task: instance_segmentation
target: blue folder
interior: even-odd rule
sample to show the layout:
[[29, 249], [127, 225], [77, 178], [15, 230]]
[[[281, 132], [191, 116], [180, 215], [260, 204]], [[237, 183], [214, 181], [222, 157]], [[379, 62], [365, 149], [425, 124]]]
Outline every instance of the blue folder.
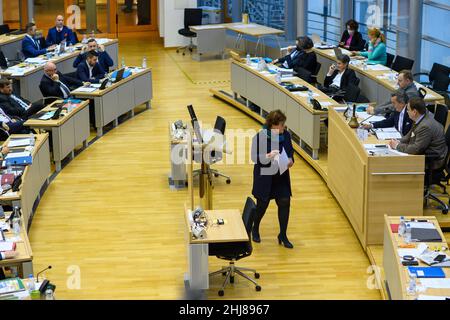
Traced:
[[[125, 70], [123, 75], [123, 79], [124, 79], [131, 75], [133, 73], [129, 70]], [[116, 79], [117, 77], [118, 70], [114, 71], [111, 75], [112, 80], [113, 79]]]
[[412, 274], [416, 274], [417, 278], [446, 278], [446, 276], [444, 270], [440, 267], [416, 267], [410, 266], [409, 268], [408, 266], [408, 271]]

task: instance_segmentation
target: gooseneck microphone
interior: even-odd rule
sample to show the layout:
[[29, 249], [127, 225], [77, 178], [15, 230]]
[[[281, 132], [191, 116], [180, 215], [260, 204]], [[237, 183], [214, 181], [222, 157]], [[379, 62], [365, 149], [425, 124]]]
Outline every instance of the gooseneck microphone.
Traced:
[[39, 283], [39, 275], [45, 271], [51, 269], [52, 267], [50, 264], [48, 267], [44, 269], [37, 273], [36, 282], [37, 283]]

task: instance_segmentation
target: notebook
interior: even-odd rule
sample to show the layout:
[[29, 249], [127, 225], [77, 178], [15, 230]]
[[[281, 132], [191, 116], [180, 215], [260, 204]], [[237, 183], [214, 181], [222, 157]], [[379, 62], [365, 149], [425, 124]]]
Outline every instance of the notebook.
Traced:
[[411, 228], [411, 238], [413, 241], [426, 242], [442, 242], [442, 239], [437, 229], [414, 228]]
[[446, 276], [443, 269], [440, 267], [415, 267], [411, 266], [407, 268], [410, 274], [414, 274], [419, 278], [445, 278]]

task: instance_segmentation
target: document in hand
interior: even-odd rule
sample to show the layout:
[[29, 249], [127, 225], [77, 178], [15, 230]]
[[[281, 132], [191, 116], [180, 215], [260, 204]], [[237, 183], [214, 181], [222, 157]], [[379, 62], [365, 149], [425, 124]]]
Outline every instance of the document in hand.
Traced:
[[281, 176], [286, 170], [287, 172], [289, 160], [287, 154], [283, 148], [283, 151], [277, 156], [276, 160], [278, 164], [280, 173]]
[[374, 129], [376, 135], [379, 140], [399, 139], [403, 138], [402, 137], [395, 127], [391, 127], [393, 128], [384, 128]]

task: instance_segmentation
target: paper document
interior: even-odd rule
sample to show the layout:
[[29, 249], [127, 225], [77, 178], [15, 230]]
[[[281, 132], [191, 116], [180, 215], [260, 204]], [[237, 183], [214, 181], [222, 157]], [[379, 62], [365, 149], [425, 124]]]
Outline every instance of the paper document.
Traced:
[[98, 89], [95, 87], [80, 87], [73, 91], [76, 92], [83, 92], [88, 93], [96, 91]]
[[30, 144], [30, 139], [28, 138], [21, 138], [23, 139], [18, 139], [10, 140], [8, 144], [9, 149], [10, 148], [24, 146], [29, 146]]
[[373, 130], [379, 140], [402, 139], [400, 138], [402, 138], [401, 134], [397, 131], [395, 127], [391, 127], [393, 128], [383, 128], [375, 129]]
[[112, 41], [108, 38], [97, 38], [96, 40], [98, 44], [104, 44], [110, 41]]
[[382, 65], [376, 64], [378, 65], [368, 65], [367, 68], [368, 70], [377, 71], [387, 71], [391, 70], [387, 67]]
[[450, 297], [440, 296], [421, 295], [419, 295], [417, 299], [418, 300], [443, 300], [450, 299]]
[[35, 57], [37, 58], [27, 58], [25, 61], [25, 62], [35, 64], [42, 64], [46, 63], [46, 60], [45, 59], [40, 57]]
[[0, 252], [10, 251], [14, 251], [15, 247], [15, 243], [13, 242], [1, 241], [0, 244]]
[[347, 107], [335, 107], [334, 110], [338, 112], [345, 112], [347, 109]]
[[[305, 97], [305, 98], [309, 96], [307, 95], [309, 95], [307, 91], [300, 91], [296, 92], [293, 92], [293, 94], [303, 97]], [[317, 93], [313, 92], [313, 95], [311, 96], [316, 97], [321, 96]]]
[[287, 154], [284, 149], [283, 150], [276, 159], [276, 160], [278, 163], [280, 174], [280, 175], [287, 171], [288, 167], [289, 160]]
[[31, 155], [30, 152], [26, 151], [24, 152], [10, 153], [9, 152], [5, 158], [6, 159], [8, 159], [20, 157], [29, 157]]
[[399, 248], [398, 251], [399, 256], [403, 258], [406, 255], [410, 255], [416, 257], [420, 256], [420, 255], [428, 249], [428, 246], [424, 243], [420, 243], [417, 248]]
[[422, 286], [423, 286], [427, 288], [444, 289], [450, 289], [450, 278], [424, 278], [420, 279]]
[[232, 27], [233, 28], [242, 29], [251, 28], [255, 28], [259, 26], [255, 24], [239, 24]]
[[[319, 101], [319, 103], [320, 103], [322, 107], [326, 107], [334, 105], [332, 104], [334, 103], [327, 101]], [[345, 112], [345, 109], [344, 110]]]

